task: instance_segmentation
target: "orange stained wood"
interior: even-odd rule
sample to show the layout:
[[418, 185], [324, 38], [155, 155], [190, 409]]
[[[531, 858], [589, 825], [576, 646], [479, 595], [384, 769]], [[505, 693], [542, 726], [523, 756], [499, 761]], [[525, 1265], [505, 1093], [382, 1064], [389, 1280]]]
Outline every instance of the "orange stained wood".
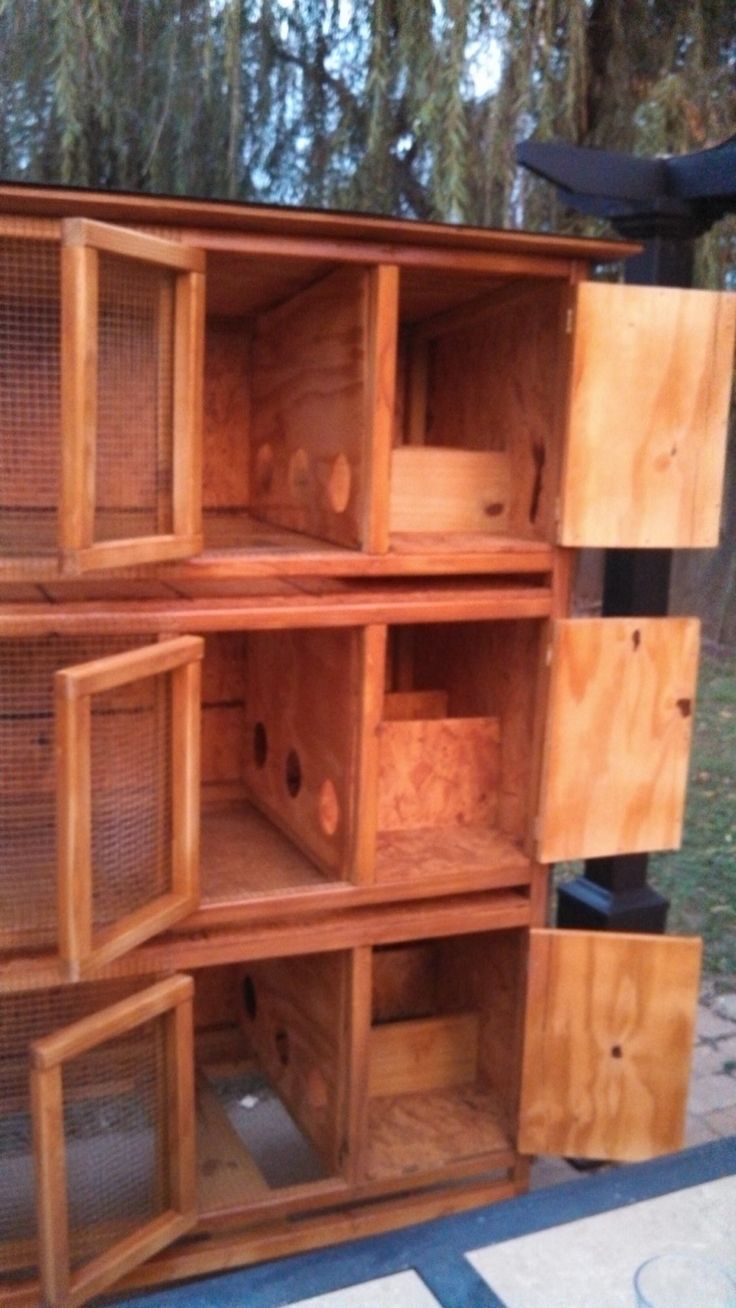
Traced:
[[533, 930], [531, 936], [519, 1142], [521, 1152], [628, 1161], [647, 1158], [682, 1148], [701, 954], [700, 940], [579, 931]]
[[679, 847], [681, 838], [696, 685], [699, 639], [699, 621], [686, 618], [606, 618], [560, 620], [554, 627], [547, 727], [543, 763], [538, 838], [540, 860], [546, 862]]
[[510, 460], [506, 452], [448, 449], [437, 446], [408, 445], [394, 449], [391, 460], [390, 527], [392, 533], [425, 532], [486, 532], [507, 533], [509, 528]]
[[715, 547], [718, 538], [736, 325], [736, 295], [693, 290], [584, 283], [577, 287], [574, 349], [560, 539], [563, 544], [602, 547]]
[[372, 1028], [369, 1045], [369, 1094], [374, 1097], [436, 1090], [473, 1083], [476, 1077], [478, 1050], [478, 1016], [473, 1013], [454, 1013], [439, 1016], [384, 1023]]
[[476, 717], [384, 722], [380, 728], [380, 761], [378, 829], [382, 831], [434, 827], [492, 824], [496, 816], [500, 763], [500, 730], [497, 718]]

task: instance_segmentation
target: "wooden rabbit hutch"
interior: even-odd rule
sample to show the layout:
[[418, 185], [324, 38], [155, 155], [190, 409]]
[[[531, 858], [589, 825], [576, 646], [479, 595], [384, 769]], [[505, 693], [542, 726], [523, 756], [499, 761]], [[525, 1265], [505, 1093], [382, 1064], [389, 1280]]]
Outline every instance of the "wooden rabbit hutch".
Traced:
[[0, 1291], [3, 1305], [77, 1306], [102, 1294], [257, 1261], [509, 1196], [525, 1189], [530, 1153], [635, 1159], [676, 1148], [681, 1140], [699, 963], [697, 940], [547, 930], [547, 865], [552, 861], [675, 847], [680, 840], [698, 652], [698, 624], [691, 619], [571, 617], [571, 579], [577, 547], [703, 547], [717, 542], [736, 311], [733, 296], [589, 281], [591, 266], [627, 254], [622, 244], [440, 227], [376, 219], [5, 185], [0, 192]]

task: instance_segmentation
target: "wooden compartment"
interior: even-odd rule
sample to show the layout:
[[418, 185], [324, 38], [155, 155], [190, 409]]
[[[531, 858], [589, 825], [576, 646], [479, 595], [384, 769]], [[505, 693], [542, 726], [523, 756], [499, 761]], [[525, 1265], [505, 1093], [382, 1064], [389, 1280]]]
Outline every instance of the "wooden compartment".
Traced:
[[204, 421], [204, 475], [205, 541], [208, 548], [261, 549], [279, 545], [286, 551], [306, 548], [317, 539], [348, 548], [385, 549], [385, 524], [381, 516], [386, 481], [378, 451], [385, 449], [390, 415], [379, 370], [392, 369], [396, 270], [382, 266], [342, 265], [311, 259], [272, 260], [230, 256], [224, 265], [215, 252], [209, 259]]
[[191, 1076], [191, 979], [175, 976], [143, 988], [142, 982], [115, 981], [0, 996], [0, 1025], [4, 1049], [0, 1086], [0, 1295], [9, 1294], [40, 1278], [41, 1300], [52, 1308], [72, 1308], [96, 1296], [133, 1266], [181, 1235], [195, 1220], [192, 1081]]
[[414, 270], [404, 270], [400, 285], [400, 332], [389, 508], [391, 535], [450, 533], [461, 541], [464, 536], [498, 537], [501, 545], [512, 538], [551, 540], [555, 537], [555, 498], [558, 493], [567, 353], [564, 321], [569, 291], [563, 280], [510, 281], [462, 275], [435, 280]]
[[199, 450], [201, 407], [201, 356], [204, 260], [202, 254], [183, 245], [81, 219], [49, 223], [4, 218], [0, 227], [0, 364], [3, 376], [0, 423], [0, 577], [30, 579], [188, 556], [201, 547]]
[[523, 990], [527, 940], [524, 932], [503, 930], [381, 947], [372, 951], [372, 1005], [367, 1062], [367, 1102], [365, 1110], [365, 1141], [360, 1170], [364, 1183], [403, 1181], [408, 1185], [427, 1183], [433, 1175], [458, 1176], [505, 1165], [513, 1151], [521, 1069]]
[[385, 688], [378, 737], [378, 789], [375, 876], [376, 882], [442, 879], [448, 887], [468, 878], [491, 886], [497, 876], [513, 868], [528, 880], [531, 812], [535, 758], [535, 716], [538, 706], [537, 677], [544, 624], [532, 619], [389, 628]]
[[401, 271], [400, 331], [389, 505], [390, 530], [395, 548], [412, 535], [428, 544], [444, 533], [465, 548], [468, 537], [496, 537], [500, 548], [514, 539], [537, 539], [584, 547], [696, 547], [717, 545], [718, 539], [736, 325], [736, 297], [727, 293], [534, 279], [511, 281], [458, 275], [435, 284], [418, 270]]
[[354, 877], [353, 852], [357, 822], [356, 774], [359, 745], [365, 633], [359, 628], [217, 633], [206, 637], [203, 671], [201, 895], [204, 906], [266, 896], [285, 896]]
[[190, 912], [198, 901], [198, 855], [199, 667], [203, 643], [197, 637], [180, 637], [150, 645], [144, 638], [49, 636], [0, 640], [0, 949], [15, 952], [55, 947], [70, 978], [121, 953]]
[[203, 1222], [237, 1212], [269, 1210], [278, 1202], [282, 1212], [309, 1205], [310, 1198], [330, 1191], [343, 1166], [348, 1063], [346, 1053], [350, 1022], [349, 953], [337, 952], [206, 969], [195, 976], [195, 1027], [198, 1207]]

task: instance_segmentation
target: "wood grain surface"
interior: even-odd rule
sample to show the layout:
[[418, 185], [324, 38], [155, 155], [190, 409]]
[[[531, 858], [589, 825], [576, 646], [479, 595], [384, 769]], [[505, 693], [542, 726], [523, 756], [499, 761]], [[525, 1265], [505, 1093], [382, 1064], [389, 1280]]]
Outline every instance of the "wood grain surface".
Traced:
[[679, 847], [681, 838], [696, 684], [699, 637], [699, 621], [685, 618], [564, 619], [555, 624], [539, 819], [539, 858], [545, 862]]

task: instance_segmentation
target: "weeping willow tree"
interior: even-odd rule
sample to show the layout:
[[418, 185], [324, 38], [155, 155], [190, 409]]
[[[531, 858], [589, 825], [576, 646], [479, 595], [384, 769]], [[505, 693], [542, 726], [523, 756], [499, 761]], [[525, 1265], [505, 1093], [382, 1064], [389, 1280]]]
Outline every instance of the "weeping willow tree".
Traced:
[[[0, 0], [0, 177], [349, 209], [494, 226], [595, 233], [597, 224], [560, 207], [552, 188], [515, 168], [515, 142], [530, 136], [644, 154], [681, 153], [717, 143], [736, 130], [736, 7], [728, 0]], [[708, 562], [708, 575], [681, 568], [686, 607], [705, 590], [713, 595], [710, 634], [736, 641], [736, 554], [726, 549]], [[736, 282], [736, 222], [722, 222], [700, 246], [697, 279], [705, 286]], [[730, 530], [736, 537], [736, 440], [732, 445]]]

